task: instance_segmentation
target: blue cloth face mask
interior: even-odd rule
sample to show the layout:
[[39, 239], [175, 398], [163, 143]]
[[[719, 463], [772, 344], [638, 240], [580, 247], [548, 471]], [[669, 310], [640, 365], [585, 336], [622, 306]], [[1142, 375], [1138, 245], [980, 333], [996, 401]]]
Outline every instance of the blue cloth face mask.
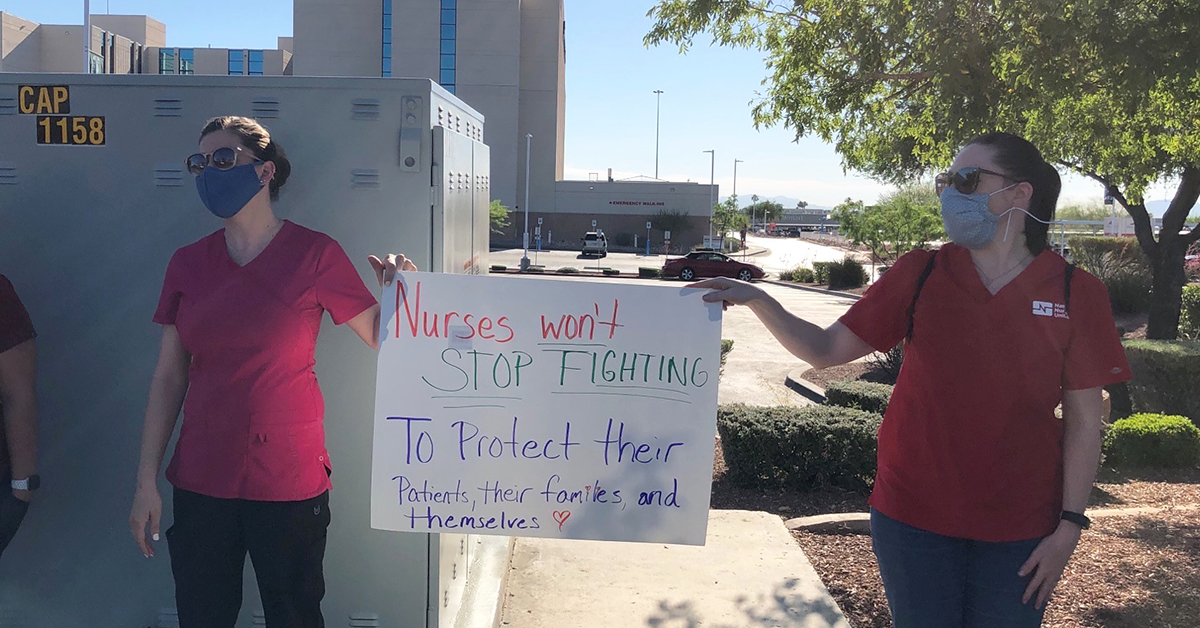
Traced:
[[990, 194], [984, 193], [965, 194], [950, 186], [941, 192], [942, 220], [948, 237], [954, 242], [969, 249], [982, 249], [992, 242], [999, 220], [1017, 208], [1013, 208], [1002, 214], [995, 214], [991, 212], [988, 205], [990, 197], [1018, 185], [1014, 184]]
[[196, 178], [196, 187], [202, 201], [210, 212], [223, 219], [231, 218], [241, 211], [249, 201], [257, 195], [264, 187], [255, 168], [258, 164], [252, 163], [225, 170], [207, 166]]

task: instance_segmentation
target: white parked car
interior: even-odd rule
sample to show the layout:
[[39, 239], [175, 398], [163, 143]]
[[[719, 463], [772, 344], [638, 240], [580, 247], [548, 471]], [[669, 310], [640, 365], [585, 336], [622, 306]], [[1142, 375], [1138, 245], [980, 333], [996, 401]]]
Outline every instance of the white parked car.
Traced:
[[582, 254], [586, 256], [607, 257], [607, 239], [603, 231], [598, 232], [588, 232], [582, 240]]

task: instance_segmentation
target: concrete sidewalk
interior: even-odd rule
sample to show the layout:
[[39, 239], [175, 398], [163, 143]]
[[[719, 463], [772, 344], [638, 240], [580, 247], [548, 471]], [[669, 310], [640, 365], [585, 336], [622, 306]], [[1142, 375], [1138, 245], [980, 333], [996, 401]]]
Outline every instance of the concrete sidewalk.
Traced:
[[515, 542], [500, 626], [520, 628], [621, 628], [642, 626], [657, 628], [849, 628], [849, 624], [778, 516], [760, 512], [711, 510], [706, 547], [700, 547], [519, 538]]

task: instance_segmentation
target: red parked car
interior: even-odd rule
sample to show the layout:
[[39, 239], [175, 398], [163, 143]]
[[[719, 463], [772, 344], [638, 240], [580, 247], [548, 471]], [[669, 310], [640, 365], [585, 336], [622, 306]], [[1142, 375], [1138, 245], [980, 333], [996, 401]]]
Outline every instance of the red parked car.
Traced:
[[690, 281], [696, 278], [711, 277], [730, 277], [745, 281], [764, 278], [765, 274], [763, 269], [755, 265], [738, 261], [718, 252], [710, 250], [696, 250], [681, 258], [671, 260], [665, 264], [662, 270], [663, 277], [678, 277], [684, 280]]

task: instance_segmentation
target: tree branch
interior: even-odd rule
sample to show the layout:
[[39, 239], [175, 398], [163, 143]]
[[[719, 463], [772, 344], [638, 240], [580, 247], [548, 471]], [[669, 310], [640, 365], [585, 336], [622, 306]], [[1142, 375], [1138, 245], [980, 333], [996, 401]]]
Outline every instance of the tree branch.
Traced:
[[1200, 197], [1200, 169], [1195, 166], [1189, 165], [1183, 168], [1181, 179], [1175, 195], [1167, 209], [1164, 213], [1162, 231], [1175, 236], [1181, 233], [1191, 209]]
[[1154, 240], [1152, 220], [1144, 203], [1131, 204], [1114, 182], [1108, 177], [1096, 173], [1077, 164], [1059, 160], [1057, 163], [1095, 180], [1105, 186], [1106, 194], [1112, 197], [1123, 206], [1134, 221], [1136, 237], [1145, 254], [1151, 257], [1156, 257], [1158, 249], [1158, 242]]

